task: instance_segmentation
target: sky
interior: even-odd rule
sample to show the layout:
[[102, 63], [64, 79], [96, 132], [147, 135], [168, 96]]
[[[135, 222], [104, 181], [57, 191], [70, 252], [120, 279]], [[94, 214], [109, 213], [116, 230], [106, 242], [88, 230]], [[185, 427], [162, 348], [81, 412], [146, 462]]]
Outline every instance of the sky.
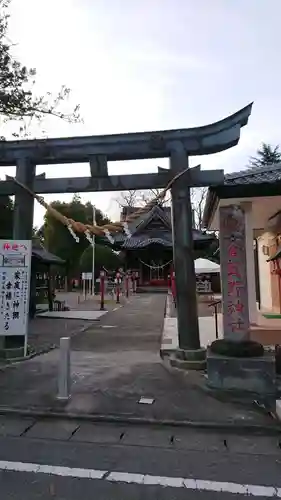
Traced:
[[[200, 163], [203, 169], [223, 169], [227, 172], [241, 170], [246, 167], [249, 156], [255, 154], [262, 141], [275, 145], [280, 143], [281, 94], [280, 89], [281, 70], [279, 66], [281, 42], [280, 34], [281, 0], [61, 0], [11, 0], [9, 36], [13, 43], [13, 53], [24, 64], [37, 69], [36, 92], [56, 91], [64, 84], [73, 90], [67, 106], [71, 109], [76, 103], [80, 103], [84, 124], [68, 124], [54, 118], [46, 123], [45, 128], [49, 137], [53, 137], [161, 130], [205, 125], [223, 119], [254, 100], [253, 111], [247, 126], [243, 128], [239, 145], [225, 152], [191, 159], [191, 166]], [[109, 163], [109, 173], [120, 174], [157, 171], [157, 166], [167, 166], [166, 160], [149, 160], [135, 162]], [[81, 199], [91, 202], [114, 219], [118, 218], [119, 209], [116, 200], [118, 193], [85, 193]], [[37, 173], [46, 172], [47, 177], [89, 176], [89, 165], [37, 166]], [[36, 203], [34, 221], [37, 227], [43, 222], [44, 209]], [[46, 202], [56, 198], [67, 202], [73, 195], [46, 195]], [[2, 168], [0, 174], [2, 180], [6, 173], [13, 175], [14, 169]], [[41, 129], [36, 127], [33, 135], [40, 137]]]

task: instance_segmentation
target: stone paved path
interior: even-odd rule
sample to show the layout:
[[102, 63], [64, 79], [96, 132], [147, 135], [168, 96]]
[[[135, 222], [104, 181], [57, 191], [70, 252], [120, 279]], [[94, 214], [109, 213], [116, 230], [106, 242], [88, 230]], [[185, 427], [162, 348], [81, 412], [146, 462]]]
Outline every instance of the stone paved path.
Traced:
[[108, 312], [106, 316], [102, 317], [99, 323], [93, 325], [91, 329], [73, 339], [72, 348], [79, 351], [107, 352], [130, 351], [147, 351], [152, 352], [157, 356], [163, 327], [165, 304], [166, 298], [164, 294], [140, 294], [142, 295], [130, 297], [128, 304], [123, 307], [115, 306], [116, 310]]
[[[29, 345], [38, 352], [48, 350], [53, 346], [59, 344], [59, 338], [66, 335], [72, 337], [91, 326], [93, 322], [82, 319], [60, 319], [48, 318], [37, 316], [36, 318], [30, 321], [28, 341]], [[97, 295], [94, 300], [89, 295], [85, 301], [83, 296], [77, 292], [71, 292], [67, 293], [61, 292], [56, 295], [59, 300], [65, 301], [71, 310], [89, 311], [94, 310], [99, 310], [100, 307], [99, 298]], [[106, 304], [106, 308], [109, 312], [116, 307], [115, 301], [108, 301]], [[125, 304], [126, 300], [122, 297], [121, 302]]]
[[[169, 371], [163, 363], [159, 355], [160, 341], [164, 317], [165, 296], [160, 294], [144, 294], [131, 298], [130, 303], [109, 313], [86, 331], [72, 337], [71, 369], [72, 375], [72, 396], [66, 406], [62, 407], [56, 399], [59, 352], [55, 350], [0, 372], [0, 405], [16, 408], [33, 408], [41, 410], [49, 409], [81, 414], [115, 415], [123, 417], [142, 417], [160, 420], [164, 419], [202, 421], [221, 423], [229, 422], [256, 423], [268, 426], [272, 423], [268, 416], [256, 412], [252, 404], [242, 405], [219, 401], [210, 396], [204, 389], [205, 381], [203, 374]], [[141, 397], [153, 399], [153, 404], [149, 405], [139, 403]]]

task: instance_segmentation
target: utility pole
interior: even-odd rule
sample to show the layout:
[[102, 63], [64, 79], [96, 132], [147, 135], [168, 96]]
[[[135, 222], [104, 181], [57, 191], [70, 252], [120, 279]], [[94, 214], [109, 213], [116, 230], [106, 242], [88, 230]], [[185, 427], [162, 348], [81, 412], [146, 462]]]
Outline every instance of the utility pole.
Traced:
[[[95, 291], [95, 234], [93, 234], [92, 241], [92, 294], [94, 297]], [[93, 207], [93, 225], [97, 224], [96, 223], [96, 209], [94, 205]]]

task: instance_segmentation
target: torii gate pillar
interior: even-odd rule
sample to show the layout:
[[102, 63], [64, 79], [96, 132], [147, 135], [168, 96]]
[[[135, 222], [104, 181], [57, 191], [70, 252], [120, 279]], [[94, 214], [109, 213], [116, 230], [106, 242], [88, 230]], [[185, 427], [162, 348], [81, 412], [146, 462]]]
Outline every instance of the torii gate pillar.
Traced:
[[[28, 193], [24, 189], [20, 188], [15, 197], [14, 215], [13, 234], [13, 238], [19, 240], [32, 240], [33, 226], [34, 198]], [[16, 173], [16, 179], [26, 186], [33, 191], [36, 172], [36, 165], [30, 161], [28, 157], [23, 156], [17, 160]]]
[[172, 200], [173, 241], [177, 308], [178, 330], [179, 348], [172, 362], [173, 366], [189, 369], [203, 369], [206, 362], [206, 350], [200, 347], [200, 336], [197, 307], [196, 286], [196, 278], [194, 266], [192, 223], [192, 211], [190, 195], [190, 188], [208, 186], [225, 182], [223, 172], [220, 173], [221, 177], [214, 182], [218, 171], [209, 171], [201, 172], [199, 167], [188, 170], [188, 156], [210, 154], [222, 151], [237, 144], [240, 137], [240, 129], [247, 124], [248, 118], [251, 112], [251, 104], [244, 111], [223, 120], [219, 123], [192, 130], [192, 136], [189, 141], [183, 141], [178, 137], [170, 142], [170, 167], [173, 177], [184, 171], [180, 178], [176, 179], [171, 188]]
[[[178, 325], [179, 345], [180, 349], [187, 350], [195, 350], [200, 349], [200, 343], [197, 308], [196, 287], [196, 279], [194, 265], [192, 223], [192, 211], [190, 195], [190, 187], [184, 182], [184, 176], [173, 184], [171, 189], [172, 197], [172, 208], [174, 259], [176, 286], [176, 296]], [[178, 143], [171, 153], [170, 161], [172, 174], [175, 175], [188, 168], [188, 157], [181, 143]]]

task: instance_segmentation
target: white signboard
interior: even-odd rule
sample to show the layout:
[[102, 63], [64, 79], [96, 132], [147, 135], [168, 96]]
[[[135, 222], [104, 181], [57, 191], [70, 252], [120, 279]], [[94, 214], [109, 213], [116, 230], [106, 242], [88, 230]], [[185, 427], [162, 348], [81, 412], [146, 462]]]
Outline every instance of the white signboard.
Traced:
[[92, 274], [91, 272], [85, 273], [86, 272], [82, 273], [82, 280], [91, 280], [92, 278]]
[[211, 282], [208, 280], [197, 280], [196, 283], [196, 289], [197, 293], [211, 293]]
[[10, 336], [13, 335], [27, 335], [29, 311], [30, 280], [31, 276], [31, 266], [32, 242], [28, 240], [0, 240], [0, 284], [1, 288], [0, 301], [0, 335]]

